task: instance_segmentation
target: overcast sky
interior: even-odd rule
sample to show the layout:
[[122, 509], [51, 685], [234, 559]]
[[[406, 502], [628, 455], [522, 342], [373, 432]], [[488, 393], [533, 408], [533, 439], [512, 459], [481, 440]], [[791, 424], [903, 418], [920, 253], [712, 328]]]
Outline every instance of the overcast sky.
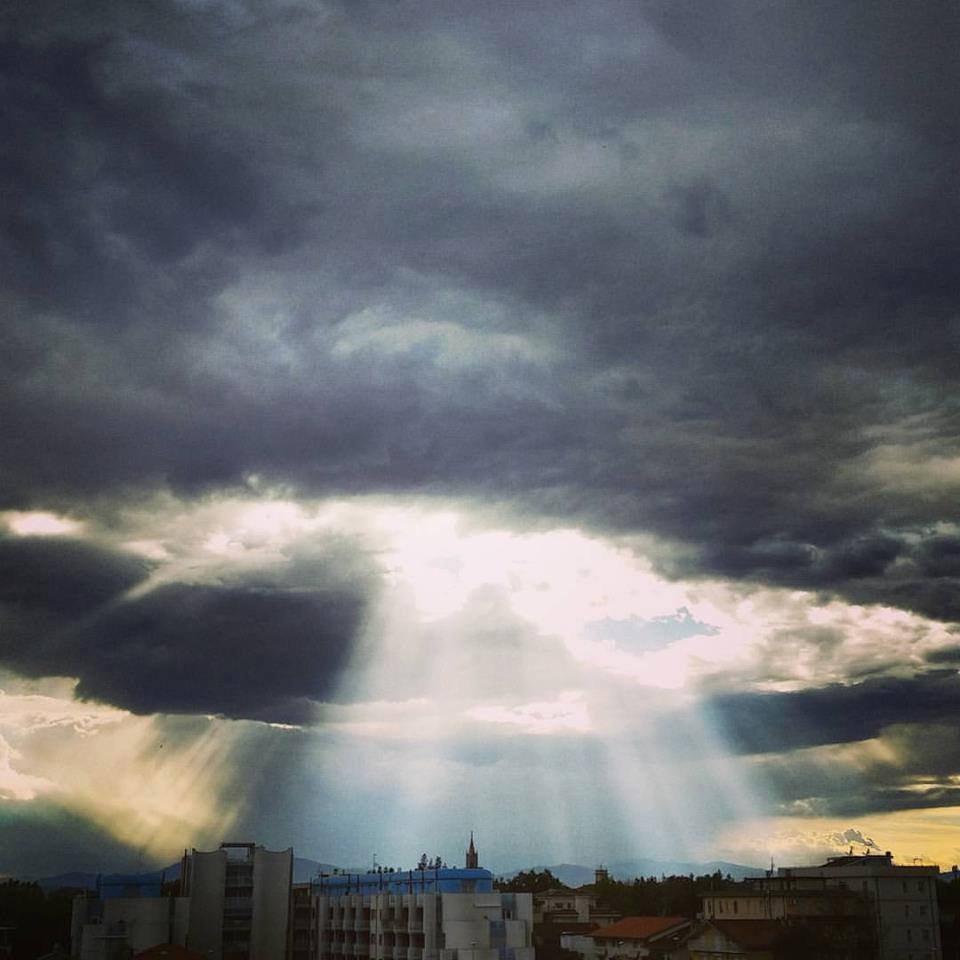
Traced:
[[470, 2], [451, 0], [252, 0], [70, 3], [35, 0], [0, 14], [0, 310], [0, 873], [163, 863], [184, 848], [247, 838], [340, 865], [413, 863], [424, 850], [458, 862], [471, 828], [494, 870], [567, 860], [590, 864], [645, 855], [792, 863], [871, 842], [903, 859], [960, 860], [960, 404], [959, 7], [951, 0], [633, 0]]

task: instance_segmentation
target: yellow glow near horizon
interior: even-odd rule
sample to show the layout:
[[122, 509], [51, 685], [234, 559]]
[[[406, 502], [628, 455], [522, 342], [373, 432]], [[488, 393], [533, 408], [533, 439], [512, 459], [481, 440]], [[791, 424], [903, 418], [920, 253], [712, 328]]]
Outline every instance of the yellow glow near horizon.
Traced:
[[960, 861], [960, 807], [942, 807], [860, 815], [847, 820], [825, 817], [773, 817], [741, 822], [731, 827], [717, 842], [725, 857], [749, 863], [768, 863], [772, 856], [778, 866], [807, 865], [821, 861], [825, 856], [846, 853], [851, 845], [856, 853], [865, 852], [863, 845], [854, 841], [837, 842], [840, 835], [852, 825], [877, 844], [870, 852], [890, 851], [898, 863], [937, 864], [943, 872]]
[[163, 717], [139, 717], [115, 708], [78, 701], [73, 697], [74, 681], [64, 680], [42, 692], [0, 692], [0, 798], [30, 800], [43, 797], [92, 821], [122, 842], [153, 857], [171, 856], [190, 843], [217, 839], [217, 834], [228, 829], [236, 817], [237, 803], [229, 799], [226, 792], [233, 775], [229, 765], [232, 748], [241, 734], [240, 725], [224, 721], [209, 722], [201, 734], [173, 740], [165, 733]]

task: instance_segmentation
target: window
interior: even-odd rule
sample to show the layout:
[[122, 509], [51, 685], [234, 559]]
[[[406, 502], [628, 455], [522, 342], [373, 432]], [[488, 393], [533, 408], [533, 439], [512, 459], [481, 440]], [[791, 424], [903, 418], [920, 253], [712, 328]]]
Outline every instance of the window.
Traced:
[[907, 893], [908, 891], [908, 885], [906, 881], [902, 881], [902, 889], [903, 893]]
[[917, 886], [918, 892], [923, 892], [925, 888], [925, 884], [923, 880], [919, 881], [918, 882]]
[[734, 900], [733, 903], [733, 910], [734, 914], [738, 914], [738, 901]]
[[904, 916], [909, 918], [910, 914], [910, 908], [909, 904], [905, 904], [904, 907]]
[[922, 931], [922, 938], [924, 942], [930, 942], [930, 932], [929, 928], [924, 928]]

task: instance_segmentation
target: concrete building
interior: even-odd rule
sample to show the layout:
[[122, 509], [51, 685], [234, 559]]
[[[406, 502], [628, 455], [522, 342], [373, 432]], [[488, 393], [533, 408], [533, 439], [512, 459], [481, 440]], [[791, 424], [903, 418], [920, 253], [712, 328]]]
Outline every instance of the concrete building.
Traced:
[[601, 927], [584, 936], [577, 937], [575, 943], [570, 942], [568, 948], [576, 950], [587, 960], [641, 960], [654, 956], [665, 958], [686, 953], [684, 945], [691, 928], [691, 921], [685, 917], [673, 916], [662, 917], [630, 916], [609, 925]]
[[703, 917], [708, 920], [790, 920], [829, 921], [847, 918], [872, 919], [871, 905], [863, 895], [847, 888], [828, 885], [827, 879], [821, 879], [807, 887], [786, 889], [778, 877], [764, 881], [746, 883], [741, 886], [702, 896]]
[[478, 857], [472, 838], [463, 870], [436, 866], [401, 872], [379, 871], [363, 874], [339, 874], [321, 877], [314, 886], [316, 960], [345, 960], [359, 957], [365, 960], [535, 960], [532, 944], [533, 908], [531, 895], [494, 892], [491, 872], [477, 867]]
[[603, 903], [598, 893], [609, 878], [608, 872], [602, 867], [595, 870], [595, 883], [572, 889], [565, 886], [556, 887], [533, 895], [534, 913], [534, 943], [539, 960], [561, 960], [563, 949], [583, 953], [592, 951], [593, 943], [584, 938], [596, 928], [614, 923], [621, 919], [621, 914], [611, 909]]
[[189, 902], [186, 897], [162, 896], [163, 875], [149, 875], [109, 875], [101, 878], [96, 893], [79, 895], [73, 900], [71, 924], [71, 954], [78, 960], [113, 960], [146, 950], [159, 944], [185, 944], [189, 917]]
[[936, 884], [939, 876], [938, 866], [894, 865], [890, 852], [880, 855], [848, 856], [832, 857], [819, 867], [782, 868], [767, 882], [770, 889], [787, 895], [824, 886], [846, 889], [867, 898], [875, 927], [879, 960], [942, 960]]
[[181, 870], [182, 892], [190, 901], [187, 946], [212, 960], [285, 960], [290, 932], [293, 860], [292, 848], [274, 853], [252, 843], [223, 843], [218, 850], [209, 852], [194, 851], [184, 857]]
[[292, 889], [292, 915], [290, 927], [290, 943], [288, 953], [290, 960], [315, 960], [317, 953], [317, 904], [311, 883], [295, 883]]
[[[781, 921], [755, 919], [751, 920], [717, 920], [708, 922], [687, 943], [690, 960], [773, 960], [775, 947], [781, 942], [784, 928]], [[821, 960], [821, 958], [811, 956], [809, 960]]]
[[[574, 889], [566, 887], [556, 887], [534, 895], [534, 923], [558, 924], [565, 927], [587, 924], [595, 927], [607, 925], [620, 919], [621, 915], [604, 905], [596, 893], [597, 883], [592, 885]], [[606, 876], [606, 871], [601, 868], [595, 872], [598, 877]]]
[[[897, 865], [888, 854], [832, 857], [819, 866], [782, 868], [774, 875], [703, 896], [703, 917], [709, 923], [698, 952], [702, 958], [725, 955], [723, 950], [733, 951], [736, 941], [779, 928], [781, 937], [817, 939], [832, 956], [860, 955], [867, 949], [880, 960], [942, 960], [937, 894], [939, 870], [936, 866]], [[753, 948], [762, 951], [762, 945], [754, 940]], [[714, 945], [707, 950], [706, 940]]]

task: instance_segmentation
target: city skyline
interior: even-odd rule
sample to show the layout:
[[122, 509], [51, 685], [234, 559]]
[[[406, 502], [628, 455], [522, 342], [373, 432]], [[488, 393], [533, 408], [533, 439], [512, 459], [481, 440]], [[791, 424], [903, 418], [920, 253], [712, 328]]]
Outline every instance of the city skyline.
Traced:
[[92, 861], [156, 864], [236, 836], [333, 863], [404, 862], [458, 848], [471, 828], [491, 869], [640, 858], [805, 864], [853, 847], [950, 865], [960, 860], [960, 520], [957, 112], [960, 11], [954, 3], [623, 0], [512, 3], [187, 0], [78, 4], [41, 0], [0, 13], [0, 89], [5, 115], [0, 261], [4, 338], [0, 371], [0, 873], [50, 874]]

